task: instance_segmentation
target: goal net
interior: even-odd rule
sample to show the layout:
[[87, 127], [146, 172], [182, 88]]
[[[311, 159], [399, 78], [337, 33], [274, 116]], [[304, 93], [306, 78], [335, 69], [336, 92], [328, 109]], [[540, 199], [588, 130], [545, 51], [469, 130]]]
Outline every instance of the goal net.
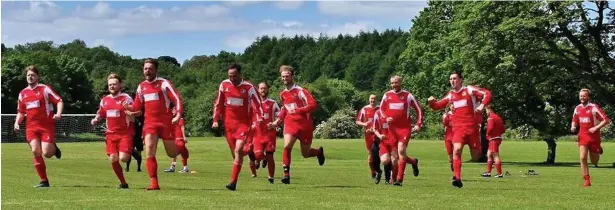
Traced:
[[[97, 141], [105, 141], [105, 133], [106, 127], [104, 119], [93, 127], [90, 123], [95, 116], [95, 114], [63, 114], [61, 119], [55, 122], [55, 126], [56, 136], [55, 135], [56, 142], [74, 142]], [[16, 114], [1, 114], [1, 143], [25, 142], [25, 118], [20, 126], [20, 130], [16, 132], [12, 129], [16, 118]]]

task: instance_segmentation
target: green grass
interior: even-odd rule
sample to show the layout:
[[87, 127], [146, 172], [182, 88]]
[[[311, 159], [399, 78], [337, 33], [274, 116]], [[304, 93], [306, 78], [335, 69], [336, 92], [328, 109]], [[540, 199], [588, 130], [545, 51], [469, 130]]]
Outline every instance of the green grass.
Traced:
[[[464, 162], [463, 168], [464, 188], [458, 189], [450, 185], [451, 174], [442, 141], [412, 141], [408, 150], [410, 154], [420, 159], [420, 176], [413, 178], [410, 167], [403, 187], [371, 183], [364, 144], [361, 140], [315, 140], [314, 146], [324, 145], [327, 158], [325, 166], [318, 166], [316, 159], [303, 159], [297, 147], [293, 150], [292, 171], [292, 184], [284, 185], [279, 182], [281, 171], [281, 141], [276, 154], [276, 182], [272, 185], [266, 181], [266, 170], [260, 169], [258, 178], [250, 178], [248, 165], [242, 169], [237, 191], [231, 192], [224, 188], [230, 176], [232, 162], [225, 139], [219, 138], [191, 138], [187, 145], [191, 152], [190, 165], [195, 174], [165, 173], [161, 171], [170, 164], [160, 143], [158, 156], [161, 191], [147, 193], [144, 189], [150, 183], [146, 172], [136, 172], [135, 160], [131, 172], [125, 173], [131, 189], [125, 190], [116, 189], [118, 182], [106, 158], [103, 142], [59, 144], [63, 151], [63, 159], [46, 159], [48, 174], [52, 187], [48, 189], [35, 189], [31, 187], [39, 181], [32, 164], [32, 158], [27, 144], [1, 144], [2, 172], [1, 181], [2, 209], [25, 209], [30, 208], [63, 209], [173, 209], [185, 207], [197, 209], [386, 209], [416, 208], [421, 209], [491, 209], [612, 209], [615, 169], [610, 167], [615, 159], [615, 143], [603, 143], [605, 153], [602, 157], [600, 168], [590, 168], [593, 184], [591, 188], [582, 187], [582, 178], [578, 163], [578, 154], [575, 142], [558, 143], [557, 165], [548, 167], [536, 163], [544, 161], [546, 157], [546, 144], [542, 142], [507, 141], [502, 144], [503, 169], [513, 175], [500, 179], [478, 177], [484, 169], [485, 164]], [[535, 169], [540, 175], [524, 177], [518, 172]], [[467, 148], [463, 159], [469, 159]]]

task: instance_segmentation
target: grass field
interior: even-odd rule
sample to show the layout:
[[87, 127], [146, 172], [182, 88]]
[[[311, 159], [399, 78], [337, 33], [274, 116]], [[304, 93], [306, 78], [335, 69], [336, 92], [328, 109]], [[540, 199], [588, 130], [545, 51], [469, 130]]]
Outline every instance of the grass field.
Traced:
[[[51, 189], [33, 189], [39, 180], [32, 165], [32, 158], [26, 143], [2, 144], [1, 187], [2, 209], [42, 208], [47, 209], [175, 209], [180, 208], [203, 209], [397, 209], [405, 208], [422, 209], [492, 209], [611, 209], [615, 201], [615, 169], [611, 167], [615, 158], [615, 143], [603, 143], [605, 153], [602, 157], [600, 168], [590, 168], [593, 186], [589, 188], [582, 187], [582, 178], [578, 163], [578, 154], [575, 142], [558, 143], [557, 158], [558, 165], [547, 167], [537, 163], [546, 159], [546, 144], [542, 142], [507, 141], [502, 144], [503, 169], [513, 174], [502, 179], [482, 178], [478, 175], [484, 171], [485, 164], [464, 162], [463, 169], [464, 187], [460, 189], [450, 186], [451, 174], [445, 152], [441, 141], [412, 141], [409, 150], [410, 154], [420, 159], [420, 176], [413, 177], [409, 166], [403, 187], [372, 183], [367, 165], [364, 144], [361, 140], [315, 140], [314, 146], [324, 145], [327, 160], [324, 166], [318, 166], [317, 159], [303, 159], [298, 149], [294, 148], [290, 185], [284, 185], [279, 182], [281, 171], [281, 141], [276, 154], [276, 182], [272, 185], [266, 181], [266, 170], [260, 169], [258, 178], [250, 178], [247, 163], [241, 173], [237, 191], [232, 192], [223, 187], [229, 180], [232, 161], [225, 141], [221, 138], [191, 138], [187, 145], [191, 152], [190, 167], [198, 173], [188, 174], [161, 172], [169, 163], [160, 143], [158, 156], [161, 191], [147, 192], [143, 189], [150, 183], [146, 172], [136, 172], [135, 160], [126, 176], [131, 188], [127, 190], [116, 189], [119, 184], [104, 153], [104, 142], [82, 143], [65, 143], [60, 145], [63, 151], [62, 159], [46, 159]], [[523, 177], [519, 171], [527, 172], [528, 168], [536, 170], [540, 175]], [[469, 159], [467, 148], [463, 160]]]

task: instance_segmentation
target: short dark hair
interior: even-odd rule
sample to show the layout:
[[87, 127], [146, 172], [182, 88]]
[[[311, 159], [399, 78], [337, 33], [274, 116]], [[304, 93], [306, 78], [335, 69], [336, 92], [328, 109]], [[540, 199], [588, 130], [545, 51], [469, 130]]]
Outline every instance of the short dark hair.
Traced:
[[450, 75], [457, 74], [460, 79], [463, 79], [463, 76], [461, 71], [459, 70], [453, 70], [450, 74]]
[[159, 64], [157, 60], [152, 58], [149, 58], [145, 60], [144, 63], [144, 64], [149, 63], [151, 63], [156, 69], [157, 71], [158, 67], [158, 63]]
[[242, 66], [240, 64], [234, 63], [230, 65], [227, 68], [227, 70], [234, 69], [236, 69], [238, 73], [241, 73]]
[[270, 86], [267, 81], [262, 81], [257, 85], [260, 86], [260, 84], [265, 84], [267, 88], [270, 88]]

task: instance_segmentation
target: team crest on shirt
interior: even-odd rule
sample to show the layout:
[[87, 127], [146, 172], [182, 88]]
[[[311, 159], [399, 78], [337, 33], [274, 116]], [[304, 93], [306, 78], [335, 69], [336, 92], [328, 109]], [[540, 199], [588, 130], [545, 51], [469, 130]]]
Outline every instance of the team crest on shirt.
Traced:
[[154, 86], [154, 88], [158, 88], [159, 84], [157, 82]]
[[592, 111], [588, 110], [587, 109], [586, 113], [590, 113]]
[[225, 87], [224, 92], [229, 92], [228, 88], [226, 88]]
[[400, 97], [401, 100], [405, 100], [404, 99], [403, 95], [402, 97]]
[[240, 93], [243, 94], [245, 94], [245, 89], [241, 89]]
[[466, 92], [462, 92], [462, 96], [466, 96]]

